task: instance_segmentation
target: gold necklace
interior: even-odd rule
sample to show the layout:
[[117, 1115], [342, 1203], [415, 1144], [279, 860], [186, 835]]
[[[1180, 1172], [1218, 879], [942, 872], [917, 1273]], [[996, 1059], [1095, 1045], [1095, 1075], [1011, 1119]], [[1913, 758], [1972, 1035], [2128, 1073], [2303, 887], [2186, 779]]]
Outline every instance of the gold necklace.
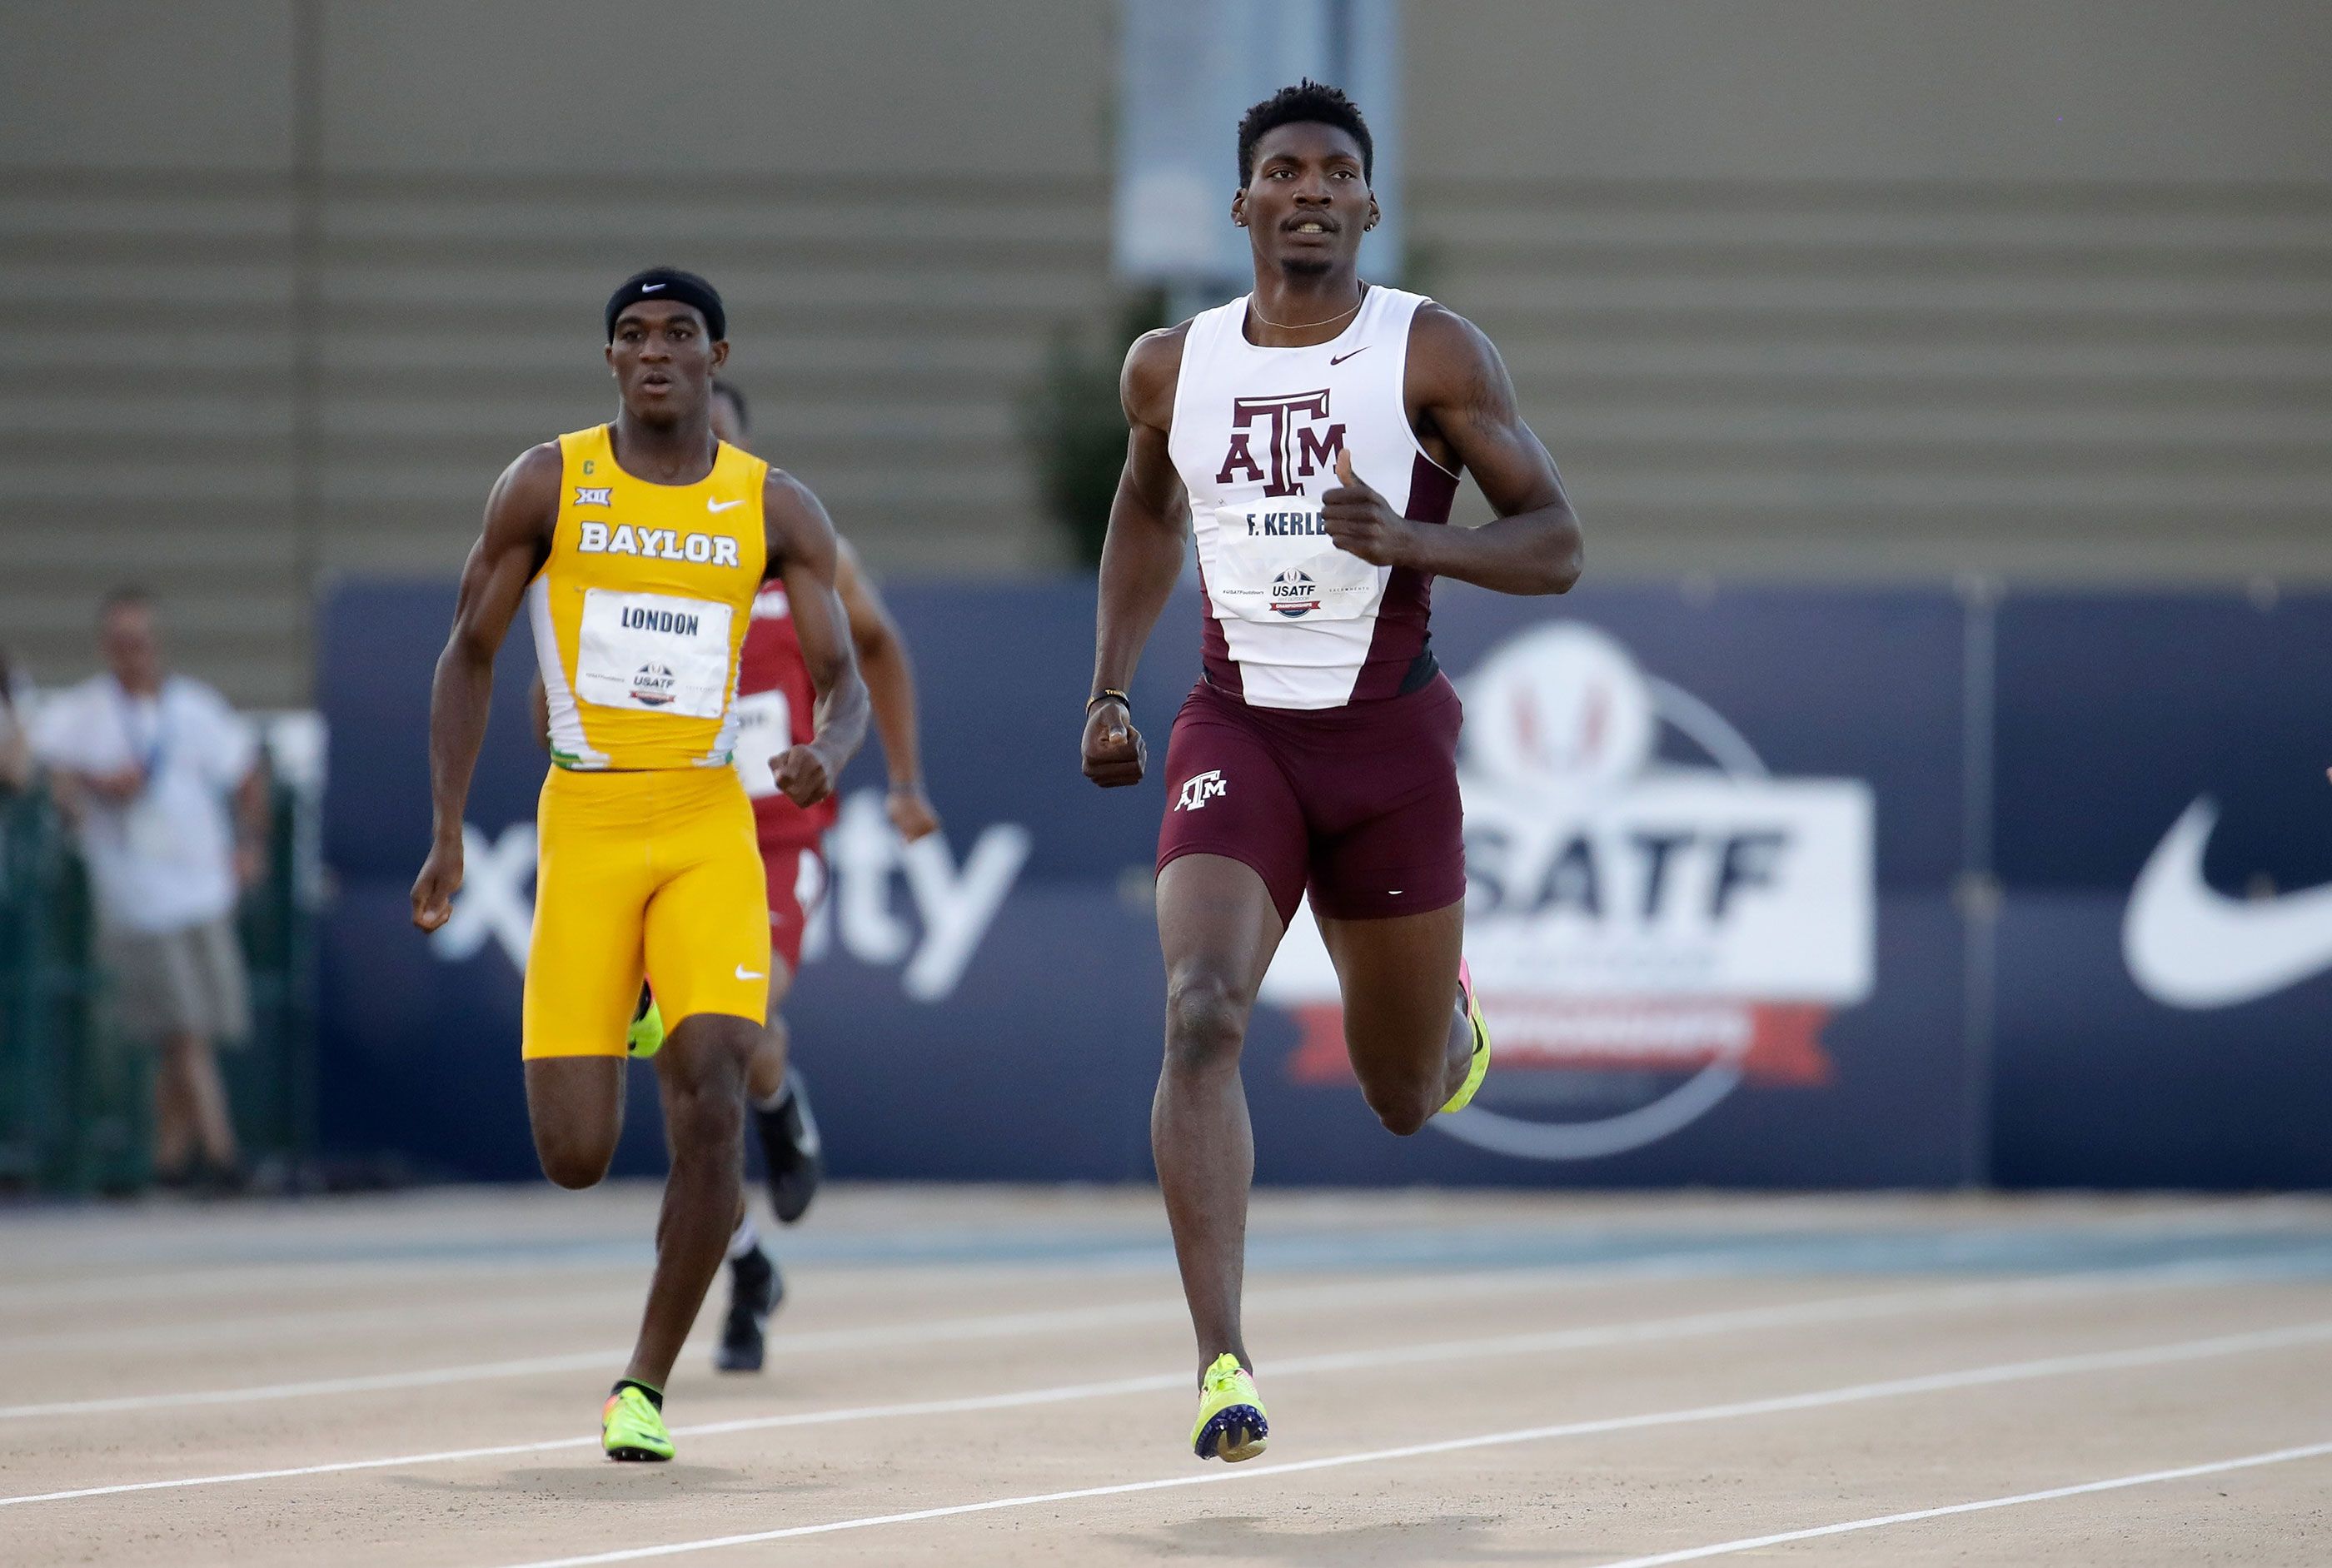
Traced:
[[1314, 322], [1296, 324], [1278, 323], [1263, 317], [1254, 304], [1250, 294], [1248, 311], [1257, 321], [1275, 330], [1307, 330], [1337, 321], [1353, 314], [1362, 307], [1365, 298], [1365, 284], [1362, 297], [1344, 311]]

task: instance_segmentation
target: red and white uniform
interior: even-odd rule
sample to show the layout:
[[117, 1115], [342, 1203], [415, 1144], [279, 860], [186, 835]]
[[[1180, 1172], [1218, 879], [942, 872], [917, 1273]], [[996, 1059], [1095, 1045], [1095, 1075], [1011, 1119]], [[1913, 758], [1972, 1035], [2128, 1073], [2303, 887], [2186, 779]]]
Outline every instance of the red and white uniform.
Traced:
[[739, 729], [732, 757], [751, 803], [766, 875], [772, 947], [791, 970], [798, 970], [806, 922], [826, 888], [821, 841], [839, 812], [838, 795], [808, 808], [798, 807], [778, 789], [769, 763], [791, 746], [808, 742], [814, 734], [816, 691], [805, 661], [784, 586], [772, 581], [757, 595], [740, 657], [737, 696], [731, 712]]
[[1447, 524], [1458, 482], [1417, 441], [1405, 404], [1406, 359], [1419, 295], [1371, 286], [1345, 330], [1329, 342], [1305, 348], [1258, 347], [1246, 336], [1247, 297], [1195, 317], [1185, 335], [1169, 450], [1189, 495], [1208, 613], [1204, 624], [1204, 676], [1180, 710], [1170, 742], [1158, 866], [1191, 853], [1232, 857], [1258, 873], [1285, 921], [1308, 890], [1316, 913], [1339, 919], [1386, 918], [1446, 907], [1465, 894], [1462, 814], [1455, 767], [1461, 704], [1429, 651], [1429, 576], [1371, 564], [1336, 548], [1319, 521], [1319, 497], [1338, 485], [1336, 454], [1349, 453], [1354, 474], [1410, 521]]

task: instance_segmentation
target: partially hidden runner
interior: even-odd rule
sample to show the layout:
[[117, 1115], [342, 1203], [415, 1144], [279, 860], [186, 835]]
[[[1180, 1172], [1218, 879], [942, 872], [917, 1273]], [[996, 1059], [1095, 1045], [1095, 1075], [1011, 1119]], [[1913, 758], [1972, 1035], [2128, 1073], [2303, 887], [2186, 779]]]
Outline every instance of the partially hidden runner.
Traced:
[[727, 357], [725, 309], [712, 284], [690, 272], [658, 267], [626, 279], [606, 303], [607, 359], [620, 396], [616, 420], [530, 448], [497, 481], [463, 574], [454, 626], [433, 680], [430, 739], [434, 843], [411, 894], [415, 924], [428, 932], [444, 925], [462, 881], [465, 800], [485, 730], [496, 651], [523, 603], [546, 683], [553, 760], [539, 804], [536, 910], [524, 985], [522, 1056], [530, 1123], [542, 1169], [560, 1187], [588, 1188], [606, 1175], [622, 1127], [626, 1028], [650, 976], [672, 1028], [655, 1058], [671, 1156], [647, 1303], [630, 1362], [602, 1406], [603, 1448], [614, 1459], [667, 1460], [674, 1449], [662, 1413], [664, 1385], [733, 1231], [741, 1200], [746, 1081], [768, 1018], [771, 955], [753, 812], [735, 770], [738, 667], [753, 606], [765, 581], [781, 581], [817, 703], [812, 735], [771, 760], [773, 781], [798, 807], [823, 802], [864, 737], [869, 707], [836, 590], [836, 540], [824, 508], [800, 483], [714, 435], [712, 378]]
[[[748, 1094], [773, 1212], [779, 1223], [792, 1225], [807, 1211], [824, 1171], [822, 1145], [801, 1073], [789, 1060], [789, 1033], [779, 1009], [799, 968], [806, 926], [829, 884], [822, 841], [839, 812], [838, 795], [805, 808], [776, 787], [769, 763], [788, 747], [811, 740], [814, 687], [784, 584], [772, 581], [755, 598], [741, 660], [736, 706], [740, 727], [734, 760], [753, 808], [765, 876], [772, 957], [767, 1023], [748, 1067]], [[886, 815], [903, 842], [913, 843], [941, 827], [922, 782], [914, 674], [904, 637], [846, 539], [837, 538], [836, 581], [889, 772]], [[723, 1372], [759, 1372], [765, 1362], [767, 1324], [784, 1295], [782, 1275], [762, 1245], [749, 1207], [742, 1201], [728, 1247], [731, 1292], [714, 1364]], [[748, 451], [749, 411], [745, 397], [731, 382], [714, 380], [713, 428], [722, 441]], [[634, 1056], [654, 1056], [664, 1037], [663, 1018], [652, 994], [645, 992], [628, 1039]]]

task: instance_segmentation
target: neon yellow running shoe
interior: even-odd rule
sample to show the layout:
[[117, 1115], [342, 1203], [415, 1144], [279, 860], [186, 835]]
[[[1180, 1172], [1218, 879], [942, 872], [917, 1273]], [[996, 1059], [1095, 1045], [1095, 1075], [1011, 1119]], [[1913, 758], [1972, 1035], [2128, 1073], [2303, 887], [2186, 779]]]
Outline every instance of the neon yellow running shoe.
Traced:
[[1209, 1366], [1203, 1379], [1199, 1411], [1191, 1439], [1195, 1454], [1202, 1459], [1218, 1458], [1235, 1464], [1264, 1452], [1268, 1436], [1267, 1417], [1250, 1374], [1231, 1353], [1225, 1353]]
[[1462, 957], [1458, 975], [1459, 990], [1473, 1032], [1474, 1041], [1468, 1075], [1461, 1086], [1441, 1108], [1442, 1114], [1464, 1110], [1474, 1099], [1486, 1076], [1490, 1064], [1491, 1044], [1487, 1025], [1470, 976], [1470, 966]]
[[665, 1039], [665, 1029], [659, 1008], [652, 993], [644, 988], [640, 1009], [631, 1025], [627, 1036], [627, 1045], [630, 1056], [642, 1059], [653, 1058]]
[[674, 1448], [660, 1410], [641, 1386], [628, 1382], [619, 1385], [603, 1405], [603, 1448], [610, 1458], [626, 1461], [666, 1461], [674, 1458]]

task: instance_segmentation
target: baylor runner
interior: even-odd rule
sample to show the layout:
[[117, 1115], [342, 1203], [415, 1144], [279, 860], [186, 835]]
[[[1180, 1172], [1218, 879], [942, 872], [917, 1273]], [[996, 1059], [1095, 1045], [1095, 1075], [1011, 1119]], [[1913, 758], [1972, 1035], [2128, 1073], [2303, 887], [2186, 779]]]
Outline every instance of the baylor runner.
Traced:
[[464, 803], [485, 726], [495, 653], [523, 600], [547, 688], [553, 761], [540, 800], [537, 909], [524, 990], [523, 1069], [536, 1148], [546, 1173], [561, 1187], [588, 1188], [606, 1174], [622, 1127], [626, 1031], [644, 978], [651, 980], [671, 1031], [656, 1060], [672, 1157], [646, 1310], [629, 1366], [603, 1407], [603, 1446], [616, 1459], [670, 1458], [661, 1391], [723, 1254], [740, 1205], [746, 1070], [767, 1010], [770, 951], [752, 811], [731, 762], [739, 660], [753, 602], [765, 579], [782, 580], [817, 702], [815, 734], [769, 761], [778, 788], [802, 807], [824, 799], [864, 735], [869, 709], [835, 589], [836, 540], [823, 507], [798, 482], [714, 436], [712, 377], [727, 357], [725, 311], [712, 286], [691, 273], [659, 268], [628, 279], [607, 303], [607, 360], [621, 393], [616, 422], [530, 448], [498, 481], [463, 576], [453, 632], [433, 682], [430, 748], [435, 842], [412, 893], [415, 923], [425, 931], [443, 925], [461, 881]]

